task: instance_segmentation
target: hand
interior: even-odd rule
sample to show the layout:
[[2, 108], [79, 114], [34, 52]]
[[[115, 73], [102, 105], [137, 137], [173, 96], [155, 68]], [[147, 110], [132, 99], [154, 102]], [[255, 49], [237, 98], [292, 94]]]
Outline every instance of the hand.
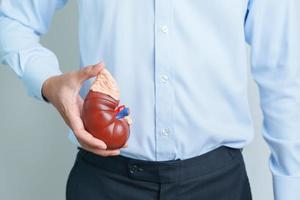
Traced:
[[[121, 149], [110, 150], [106, 150], [107, 146], [103, 141], [98, 139], [94, 137], [89, 133], [85, 129], [81, 117], [81, 113], [83, 104], [83, 100], [79, 94], [80, 89], [84, 81], [88, 79], [96, 76], [104, 67], [104, 63], [102, 62], [95, 65], [85, 67], [79, 70], [48, 78], [44, 83], [42, 89], [42, 93], [45, 98], [55, 107], [62, 117], [67, 125], [72, 129], [77, 139], [83, 148], [98, 155], [103, 156], [110, 156], [119, 155]], [[127, 143], [122, 147], [126, 147], [129, 145]]]

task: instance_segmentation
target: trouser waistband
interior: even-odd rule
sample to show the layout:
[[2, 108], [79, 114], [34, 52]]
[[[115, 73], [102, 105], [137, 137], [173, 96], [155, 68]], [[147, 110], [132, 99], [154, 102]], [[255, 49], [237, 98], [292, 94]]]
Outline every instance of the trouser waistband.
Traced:
[[238, 162], [244, 161], [243, 160], [241, 149], [233, 148], [225, 146], [221, 146], [217, 148], [198, 156], [182, 160], [154, 161], [140, 160], [123, 156], [123, 155], [103, 157], [87, 151], [80, 147], [78, 147], [79, 151], [77, 155], [77, 159], [81, 159], [86, 162], [94, 166], [98, 169], [125, 176], [135, 179], [145, 181], [161, 183], [165, 183], [186, 180], [198, 176], [203, 176]]

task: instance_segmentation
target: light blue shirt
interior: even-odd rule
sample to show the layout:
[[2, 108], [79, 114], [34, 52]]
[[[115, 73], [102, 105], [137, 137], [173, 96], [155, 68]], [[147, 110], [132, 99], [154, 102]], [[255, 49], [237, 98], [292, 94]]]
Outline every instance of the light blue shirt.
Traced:
[[[139, 159], [160, 161], [180, 158], [184, 159], [197, 156], [223, 145], [240, 148], [250, 143], [255, 135], [247, 98], [247, 42], [251, 47], [251, 73], [259, 87], [260, 103], [264, 117], [264, 126], [262, 133], [272, 152], [269, 164], [273, 176], [275, 196], [277, 200], [300, 200], [300, 39], [300, 24], [296, 16], [297, 8], [294, 0], [214, 0], [206, 1], [194, 0], [78, 0], [80, 16], [79, 20], [81, 67], [97, 63], [104, 59], [108, 69], [116, 79], [121, 91], [121, 103], [130, 107], [133, 122], [127, 148], [121, 150], [121, 155]], [[66, 2], [62, 0], [2, 0], [0, 24], [0, 52], [1, 62], [9, 65], [24, 82], [30, 95], [42, 101], [41, 90], [42, 83], [48, 78], [61, 73], [56, 55], [39, 43], [39, 38], [47, 32], [55, 10], [62, 8]], [[93, 79], [86, 81], [80, 94], [85, 97]], [[69, 137], [74, 143], [78, 144], [71, 130]]]

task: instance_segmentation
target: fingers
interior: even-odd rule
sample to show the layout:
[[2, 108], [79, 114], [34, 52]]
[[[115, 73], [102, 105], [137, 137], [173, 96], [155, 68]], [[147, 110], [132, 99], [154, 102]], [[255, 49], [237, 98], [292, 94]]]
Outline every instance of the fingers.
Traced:
[[97, 74], [101, 72], [102, 69], [104, 69], [105, 65], [103, 61], [94, 65], [88, 66], [82, 68], [78, 71], [79, 79], [81, 82], [81, 83], [90, 78], [97, 76]]
[[[116, 149], [112, 150], [108, 149], [107, 148], [106, 144], [101, 140], [98, 139], [92, 136], [91, 134], [84, 130], [80, 130], [82, 131], [76, 131], [76, 133], [75, 134], [78, 140], [82, 147], [88, 151], [92, 152], [96, 154], [104, 157], [111, 156], [116, 156], [120, 154], [120, 149]], [[120, 148], [126, 148], [128, 147], [128, 143], [126, 142], [124, 146]]]
[[91, 135], [91, 134], [84, 130], [80, 130], [80, 131], [77, 130], [75, 134], [77, 138], [83, 146], [89, 149], [93, 149], [104, 150], [108, 147], [107, 146], [103, 141], [96, 138]]
[[[86, 150], [98, 155], [101, 156], [105, 157], [110, 156], [115, 156], [120, 155], [120, 149], [116, 149], [112, 150], [106, 149], [93, 148], [94, 147], [90, 146], [84, 142], [79, 140], [80, 143], [83, 149], [84, 148]], [[126, 142], [124, 146], [120, 148], [124, 148], [128, 147], [128, 143]]]
[[[93, 148], [87, 146], [83, 146], [84, 150], [85, 148], [86, 150], [98, 155], [105, 157], [110, 156], [116, 156], [120, 154], [120, 149], [110, 150], [104, 150]], [[127, 142], [122, 148], [124, 148], [128, 147], [128, 146]]]
[[[120, 149], [110, 150], [104, 150], [94, 149], [96, 148], [82, 147], [89, 151], [101, 156], [105, 157], [110, 156], [116, 156], [120, 154]], [[128, 143], [127, 143], [121, 148], [125, 148], [128, 147]]]
[[94, 149], [90, 149], [90, 151], [96, 154], [104, 157], [111, 156], [116, 156], [120, 154], [120, 149], [110, 150], [102, 150]]
[[[87, 150], [95, 153], [96, 154], [103, 156], [108, 156], [119, 155], [120, 153], [120, 149], [110, 150], [107, 149], [107, 146], [103, 141], [96, 138], [88, 132], [85, 130], [80, 114], [82, 108], [81, 108], [83, 101], [82, 99], [78, 97], [77, 100], [77, 105], [74, 107], [72, 107], [64, 110], [66, 111], [62, 113], [67, 116], [63, 117], [67, 119], [68, 123], [82, 147]], [[128, 146], [127, 142], [124, 146], [124, 148]]]
[[93, 148], [105, 149], [107, 148], [106, 144], [102, 141], [94, 137], [89, 133], [85, 130], [82, 119], [81, 118], [81, 109], [82, 100], [81, 98], [77, 98], [78, 103], [76, 106], [66, 109], [65, 108], [65, 112], [61, 112], [66, 116], [63, 118], [66, 118], [68, 122], [69, 127], [70, 126], [78, 140], [83, 144], [81, 145], [87, 146]]

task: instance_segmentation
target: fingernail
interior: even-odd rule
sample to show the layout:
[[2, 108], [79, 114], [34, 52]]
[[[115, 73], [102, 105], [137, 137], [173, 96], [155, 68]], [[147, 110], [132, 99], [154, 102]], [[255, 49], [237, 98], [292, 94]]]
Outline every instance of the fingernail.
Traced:
[[99, 62], [99, 63], [93, 65], [94, 69], [95, 68], [99, 66], [103, 65], [103, 62]]
[[104, 67], [104, 61], [102, 61], [98, 63], [93, 66], [96, 67], [100, 65], [103, 65]]

